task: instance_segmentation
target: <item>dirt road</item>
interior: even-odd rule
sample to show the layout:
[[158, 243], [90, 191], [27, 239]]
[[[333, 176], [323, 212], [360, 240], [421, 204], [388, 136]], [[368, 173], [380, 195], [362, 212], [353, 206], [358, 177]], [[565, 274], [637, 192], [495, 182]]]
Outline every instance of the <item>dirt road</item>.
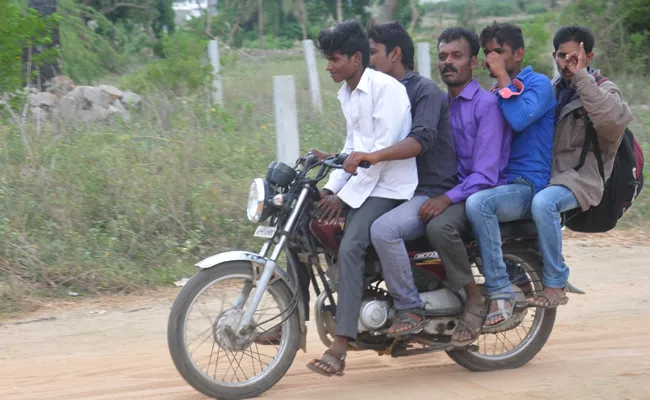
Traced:
[[[320, 355], [324, 349], [311, 326], [307, 354], [300, 352], [291, 370], [273, 389], [261, 397], [271, 399], [366, 399], [424, 398], [539, 399], [650, 399], [650, 347], [648, 343], [650, 284], [650, 245], [628, 245], [625, 240], [600, 239], [588, 242], [576, 240], [566, 241], [565, 253], [572, 270], [571, 281], [587, 292], [586, 296], [573, 295], [568, 305], [562, 308], [549, 342], [533, 361], [518, 370], [489, 373], [472, 373], [456, 365], [443, 353], [396, 359], [370, 352], [350, 353], [346, 375], [341, 378], [326, 378], [312, 373], [303, 366], [310, 358]], [[73, 307], [52, 306], [36, 313], [5, 321], [0, 327], [0, 398], [5, 400], [36, 399], [85, 399], [92, 400], [127, 399], [205, 399], [186, 384], [177, 373], [169, 356], [166, 343], [166, 326], [168, 309], [178, 289], [170, 289], [144, 297], [109, 297], [87, 301]]]

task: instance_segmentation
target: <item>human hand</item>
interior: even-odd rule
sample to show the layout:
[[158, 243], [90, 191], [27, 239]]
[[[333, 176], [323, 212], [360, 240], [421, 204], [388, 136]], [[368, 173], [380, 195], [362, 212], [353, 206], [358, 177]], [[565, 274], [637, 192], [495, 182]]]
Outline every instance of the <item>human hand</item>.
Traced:
[[337, 220], [340, 216], [343, 208], [343, 204], [339, 197], [331, 193], [328, 195], [321, 192], [322, 197], [318, 205], [318, 222]]
[[586, 67], [587, 63], [587, 56], [585, 51], [583, 42], [581, 42], [579, 51], [577, 51], [567, 54], [566, 59], [566, 65], [569, 71], [573, 74], [582, 69]]
[[344, 163], [343, 168], [346, 172], [350, 173], [354, 173], [362, 161], [368, 161], [372, 165], [376, 164], [377, 162], [375, 158], [373, 153], [357, 152], [353, 152], [349, 154]]
[[505, 62], [501, 54], [497, 53], [496, 51], [492, 51], [485, 56], [483, 63], [483, 67], [489, 70], [492, 75], [497, 78], [501, 76], [507, 75], [507, 72]]
[[452, 203], [447, 195], [442, 195], [435, 198], [431, 198], [424, 203], [420, 209], [418, 216], [422, 221], [426, 222], [435, 217], [441, 214], [445, 209], [449, 207]]
[[332, 154], [321, 151], [317, 149], [310, 149], [310, 152], [316, 155], [317, 156], [319, 161], [325, 160], [327, 158]]

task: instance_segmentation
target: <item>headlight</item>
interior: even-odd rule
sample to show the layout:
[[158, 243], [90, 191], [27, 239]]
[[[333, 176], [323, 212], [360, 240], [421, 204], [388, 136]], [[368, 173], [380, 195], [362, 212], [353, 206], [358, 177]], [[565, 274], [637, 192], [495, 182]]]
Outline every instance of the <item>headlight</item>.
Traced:
[[252, 183], [249, 192], [246, 210], [248, 219], [255, 224], [261, 221], [264, 214], [265, 200], [267, 195], [266, 190], [266, 186], [262, 178], [255, 178]]

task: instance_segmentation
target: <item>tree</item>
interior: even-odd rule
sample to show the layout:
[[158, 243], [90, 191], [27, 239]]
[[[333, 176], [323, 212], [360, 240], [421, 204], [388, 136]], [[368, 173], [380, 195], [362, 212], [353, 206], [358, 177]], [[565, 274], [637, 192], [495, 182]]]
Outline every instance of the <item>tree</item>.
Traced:
[[257, 14], [258, 22], [259, 46], [260, 49], [264, 49], [264, 7], [263, 0], [258, 0], [258, 16]]
[[[26, 49], [24, 55], [24, 60], [27, 66], [27, 70], [30, 74], [32, 70], [32, 60], [50, 51], [50, 50], [59, 48], [60, 44], [59, 31], [58, 26], [54, 26], [52, 30], [49, 43], [40, 45], [36, 47], [31, 47]], [[32, 83], [37, 85], [41, 90], [45, 89], [46, 83], [52, 78], [60, 74], [60, 68], [58, 60], [50, 58], [42, 62], [38, 67], [38, 73], [36, 77], [32, 78]], [[37, 11], [41, 17], [46, 18], [55, 13], [57, 7], [56, 0], [29, 0], [28, 7]]]
[[378, 23], [383, 23], [392, 20], [397, 10], [398, 4], [398, 0], [384, 0], [382, 5], [379, 8], [379, 13], [376, 19]]
[[420, 15], [415, 3], [415, 0], [410, 0], [410, 4], [412, 12], [411, 20], [409, 28], [412, 32], [415, 29]]
[[337, 20], [339, 23], [343, 21], [343, 15], [342, 0], [336, 0], [336, 8]]

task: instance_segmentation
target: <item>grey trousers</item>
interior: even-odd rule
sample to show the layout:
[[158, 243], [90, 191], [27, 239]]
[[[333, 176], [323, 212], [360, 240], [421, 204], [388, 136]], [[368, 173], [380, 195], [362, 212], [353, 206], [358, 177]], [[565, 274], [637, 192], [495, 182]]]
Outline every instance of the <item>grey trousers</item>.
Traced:
[[452, 204], [441, 214], [431, 220], [426, 224], [418, 218], [418, 211], [429, 198], [425, 196], [417, 196], [384, 215], [375, 222], [371, 229], [372, 242], [381, 261], [384, 280], [395, 302], [395, 308], [402, 310], [424, 307], [424, 303], [419, 295], [414, 281], [410, 262], [404, 242], [416, 239], [425, 234], [430, 244], [440, 255], [445, 265], [449, 285], [451, 290], [458, 290], [470, 282], [473, 278], [466, 249], [461, 236], [470, 227], [465, 214], [465, 203]]
[[336, 335], [346, 337], [352, 340], [356, 340], [358, 329], [358, 323], [361, 301], [364, 289], [365, 257], [371, 242], [370, 237], [370, 228], [375, 220], [398, 205], [402, 201], [392, 199], [369, 197], [358, 209], [349, 209], [339, 251], [339, 273], [338, 296], [336, 315]]
[[433, 249], [438, 252], [445, 265], [448, 285], [451, 290], [457, 291], [474, 280], [474, 278], [469, 261], [469, 257], [462, 236], [470, 231], [471, 227], [465, 211], [465, 201], [450, 205], [443, 213], [429, 221], [426, 228], [426, 236]]

